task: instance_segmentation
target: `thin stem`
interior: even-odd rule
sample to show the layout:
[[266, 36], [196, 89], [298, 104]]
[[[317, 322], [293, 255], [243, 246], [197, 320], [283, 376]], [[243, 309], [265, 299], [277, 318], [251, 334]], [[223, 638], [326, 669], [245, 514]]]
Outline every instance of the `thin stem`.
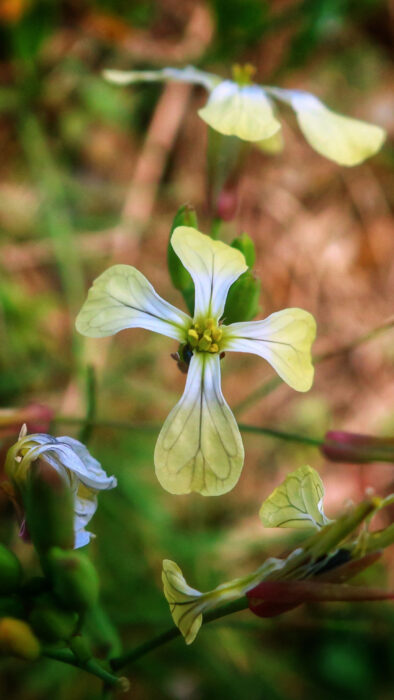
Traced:
[[[64, 423], [74, 425], [79, 425], [82, 423], [93, 426], [118, 430], [122, 430], [156, 432], [160, 430], [160, 426], [155, 424], [130, 424], [126, 422], [95, 419], [91, 420], [87, 419], [64, 416], [57, 416], [54, 420], [55, 423]], [[239, 423], [239, 429], [243, 432], [261, 434], [287, 441], [296, 442], [318, 447], [323, 444], [324, 438], [316, 438], [283, 431], [267, 427], [255, 426]]]
[[73, 653], [73, 652], [67, 649], [56, 650], [44, 649], [42, 654], [46, 657], [81, 669], [103, 680], [107, 686], [118, 686], [122, 685], [122, 680], [108, 671], [99, 664], [95, 659], [91, 659], [85, 662], [81, 662]]
[[[155, 649], [182, 635], [178, 628], [174, 627], [159, 635], [117, 658], [112, 659], [111, 666], [114, 671], [118, 671], [125, 666], [136, 661]], [[203, 625], [228, 615], [248, 608], [248, 600], [244, 597], [236, 601], [222, 606], [216, 610], [211, 612], [206, 615], [203, 621]]]

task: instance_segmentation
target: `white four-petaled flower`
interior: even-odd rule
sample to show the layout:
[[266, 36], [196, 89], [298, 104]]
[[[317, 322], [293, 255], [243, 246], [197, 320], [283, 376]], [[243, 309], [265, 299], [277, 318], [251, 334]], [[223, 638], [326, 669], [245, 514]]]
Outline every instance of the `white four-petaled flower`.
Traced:
[[74, 438], [64, 436], [56, 438], [50, 435], [37, 433], [38, 434], [23, 435], [8, 452], [6, 462], [6, 469], [9, 476], [18, 489], [22, 487], [31, 464], [41, 456], [62, 476], [72, 491], [74, 503], [74, 547], [79, 548], [89, 543], [92, 535], [85, 528], [97, 509], [97, 493], [102, 490], [113, 489], [117, 484], [116, 477], [108, 477], [98, 461], [94, 458], [83, 444]]
[[192, 277], [195, 287], [195, 304], [193, 318], [162, 299], [143, 275], [135, 268], [125, 265], [114, 265], [96, 279], [76, 320], [76, 327], [81, 334], [92, 337], [105, 337], [127, 328], [139, 327], [157, 332], [176, 340], [192, 354], [183, 396], [168, 416], [158, 437], [154, 457], [157, 477], [164, 488], [175, 495], [196, 491], [206, 495], [218, 495], [229, 491], [238, 480], [244, 461], [243, 444], [236, 421], [222, 394], [221, 387], [220, 352], [237, 351], [257, 354], [269, 362], [285, 382], [298, 391], [308, 391], [313, 381], [313, 367], [311, 361], [311, 345], [315, 337], [316, 325], [313, 316], [304, 310], [293, 308], [274, 313], [264, 320], [226, 325], [222, 317], [229, 288], [247, 268], [243, 254], [238, 250], [188, 227], [176, 228], [171, 239], [173, 249]]
[[199, 111], [200, 117], [215, 130], [225, 135], [238, 137], [246, 141], [257, 142], [265, 150], [279, 150], [281, 125], [276, 117], [272, 98], [288, 104], [295, 112], [299, 126], [310, 145], [322, 155], [344, 166], [353, 166], [378, 152], [385, 138], [385, 131], [380, 127], [361, 120], [343, 116], [329, 109], [316, 97], [308, 92], [254, 84], [250, 82], [250, 66], [243, 68], [236, 66], [234, 72], [236, 80], [222, 80], [219, 76], [198, 70], [190, 65], [182, 69], [168, 68], [155, 71], [128, 71], [106, 70], [103, 75], [111, 82], [121, 85], [140, 82], [167, 81], [177, 81], [201, 85], [209, 91], [208, 103]]

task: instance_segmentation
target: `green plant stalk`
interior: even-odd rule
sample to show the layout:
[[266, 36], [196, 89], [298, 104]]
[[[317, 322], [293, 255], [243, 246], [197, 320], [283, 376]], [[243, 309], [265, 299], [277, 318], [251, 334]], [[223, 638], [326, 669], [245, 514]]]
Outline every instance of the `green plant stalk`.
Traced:
[[[152, 424], [130, 424], [126, 422], [118, 421], [104, 420], [92, 418], [79, 418], [64, 416], [58, 416], [54, 418], [53, 422], [58, 423], [64, 423], [72, 425], [80, 425], [82, 422], [86, 426], [90, 426], [122, 430], [155, 432], [160, 430], [160, 425]], [[239, 423], [239, 429], [243, 432], [261, 434], [291, 442], [296, 442], [317, 447], [321, 446], [324, 442], [324, 438], [315, 438], [287, 432], [266, 427], [255, 426]]]
[[94, 659], [90, 659], [85, 662], [81, 662], [69, 649], [53, 650], [45, 648], [43, 650], [43, 656], [81, 669], [101, 679], [106, 685], [115, 686], [121, 686], [122, 682], [120, 678], [109, 672]]
[[[129, 664], [133, 663], [155, 649], [180, 636], [181, 632], [177, 627], [173, 627], [121, 656], [114, 658], [111, 662], [111, 667], [115, 672]], [[228, 615], [244, 610], [248, 608], [248, 601], [245, 595], [240, 599], [222, 606], [204, 616], [203, 625]]]

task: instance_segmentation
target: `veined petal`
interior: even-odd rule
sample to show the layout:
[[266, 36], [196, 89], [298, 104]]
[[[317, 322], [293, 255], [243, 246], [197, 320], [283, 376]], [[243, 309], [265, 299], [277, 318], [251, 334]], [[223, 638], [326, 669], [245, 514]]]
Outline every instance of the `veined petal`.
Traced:
[[217, 76], [197, 69], [190, 65], [181, 69], [168, 67], [161, 70], [135, 71], [126, 71], [107, 69], [103, 71], [104, 78], [110, 82], [119, 85], [125, 85], [142, 82], [159, 82], [169, 80], [201, 85], [210, 91], [222, 80]]
[[191, 323], [190, 317], [167, 302], [160, 297], [142, 273], [135, 268], [127, 265], [115, 265], [107, 270], [95, 280], [89, 291], [88, 297], [76, 319], [76, 329], [83, 335], [91, 337], [102, 337], [112, 335], [124, 329], [138, 327], [156, 332], [182, 342]]
[[222, 394], [220, 380], [220, 359], [218, 354], [197, 353], [191, 358], [184, 394], [167, 418], [158, 437], [154, 457], [156, 473], [163, 488], [174, 494], [183, 494], [196, 491], [204, 495], [219, 495], [231, 490], [238, 480], [244, 462], [244, 452], [241, 438], [236, 421]]
[[250, 141], [258, 141], [269, 138], [280, 129], [280, 122], [275, 118], [271, 102], [262, 88], [256, 85], [239, 86], [235, 82], [226, 80], [222, 82], [212, 90], [208, 102], [198, 113], [204, 121], [217, 131], [225, 135], [236, 136], [243, 140]]
[[267, 360], [277, 372], [281, 378], [295, 390], [304, 392], [309, 390], [313, 381], [314, 370], [311, 359], [311, 347], [316, 335], [316, 322], [311, 314], [301, 309], [295, 308], [289, 308], [273, 314], [261, 321], [242, 323], [236, 323], [223, 327], [222, 349], [226, 351], [237, 351], [257, 354]]
[[201, 599], [203, 599], [203, 594], [199, 591], [190, 587], [187, 583], [181, 570], [176, 563], [170, 560], [163, 560], [162, 578], [164, 594], [170, 606], [171, 615], [176, 626], [177, 626], [185, 640], [186, 644], [190, 644], [194, 641], [201, 626], [203, 619], [201, 605]]
[[79, 548], [89, 543], [93, 534], [85, 529], [86, 526], [96, 512], [97, 506], [97, 496], [95, 491], [86, 487], [83, 485], [79, 485], [78, 489], [74, 495], [74, 531], [75, 535], [74, 548]]
[[381, 148], [386, 135], [384, 130], [380, 127], [361, 120], [343, 116], [329, 109], [315, 96], [302, 91], [282, 90], [274, 87], [271, 92], [279, 98], [289, 103], [296, 113], [299, 125], [307, 141], [317, 152], [341, 165], [348, 166], [356, 165], [373, 155]]
[[220, 241], [215, 240], [191, 227], [181, 226], [175, 229], [171, 239], [172, 247], [184, 266], [192, 277], [195, 287], [195, 298], [194, 319], [211, 317], [217, 321], [222, 316], [228, 291], [232, 284], [247, 268], [244, 256], [240, 251]]

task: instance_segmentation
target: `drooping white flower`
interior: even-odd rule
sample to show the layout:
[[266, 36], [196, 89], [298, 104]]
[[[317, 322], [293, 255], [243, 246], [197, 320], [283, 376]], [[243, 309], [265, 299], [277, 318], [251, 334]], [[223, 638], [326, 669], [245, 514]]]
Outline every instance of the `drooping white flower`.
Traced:
[[380, 127], [361, 120], [343, 116], [329, 109], [315, 96], [304, 91], [257, 85], [251, 82], [252, 66], [234, 66], [234, 80], [222, 80], [219, 76], [201, 71], [189, 66], [182, 69], [166, 68], [155, 71], [128, 71], [106, 70], [103, 75], [111, 82], [121, 85], [139, 82], [162, 81], [173, 80], [201, 85], [209, 91], [208, 103], [198, 112], [201, 118], [215, 130], [225, 135], [236, 136], [243, 140], [257, 143], [264, 149], [274, 153], [281, 148], [280, 131], [281, 125], [275, 115], [273, 99], [286, 103], [294, 110], [300, 128], [309, 144], [322, 155], [344, 166], [356, 165], [373, 155], [381, 148], [385, 138], [385, 131]]
[[314, 372], [311, 360], [311, 345], [315, 337], [316, 325], [313, 316], [304, 310], [293, 308], [274, 313], [264, 320], [226, 325], [222, 317], [229, 287], [247, 268], [243, 254], [238, 250], [205, 235], [190, 227], [181, 226], [175, 229], [171, 239], [173, 249], [192, 277], [195, 287], [195, 303], [193, 319], [159, 297], [147, 279], [135, 268], [125, 265], [114, 265], [96, 279], [76, 320], [76, 328], [83, 336], [98, 337], [112, 335], [123, 329], [137, 327], [151, 330], [177, 340], [191, 357], [184, 394], [165, 421], [156, 444], [154, 458], [157, 477], [164, 488], [175, 495], [196, 491], [206, 495], [218, 495], [228, 491], [237, 483], [244, 461], [243, 444], [236, 421], [222, 394], [221, 387], [220, 352], [237, 351], [257, 354], [267, 360], [286, 383], [296, 390], [305, 392], [311, 388]]
[[6, 462], [6, 470], [13, 483], [19, 488], [23, 486], [31, 463], [43, 455], [46, 462], [54, 468], [66, 482], [72, 491], [74, 502], [74, 530], [75, 536], [74, 547], [78, 548], [88, 544], [92, 536], [85, 528], [97, 509], [97, 493], [102, 490], [113, 489], [117, 484], [116, 477], [108, 477], [98, 461], [91, 455], [86, 447], [76, 439], [65, 436], [56, 438], [50, 435], [38, 433], [29, 435], [23, 434], [17, 442], [8, 452]]

